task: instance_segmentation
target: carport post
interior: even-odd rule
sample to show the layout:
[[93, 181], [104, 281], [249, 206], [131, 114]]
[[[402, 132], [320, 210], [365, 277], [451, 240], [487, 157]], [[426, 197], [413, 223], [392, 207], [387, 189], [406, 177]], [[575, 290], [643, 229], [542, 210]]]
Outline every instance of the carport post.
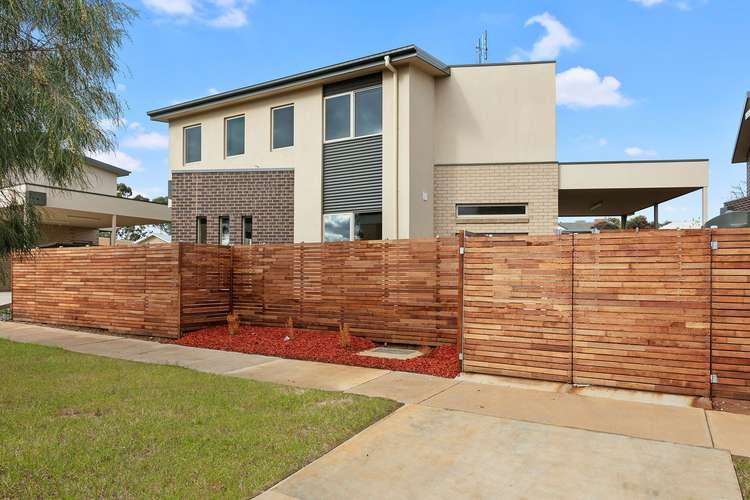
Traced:
[[708, 198], [707, 187], [704, 186], [701, 191], [702, 197], [702, 208], [701, 227], [707, 222], [708, 218]]
[[657, 229], [659, 228], [659, 205], [657, 202], [653, 207], [654, 214], [653, 219], [654, 217], [654, 228]]
[[110, 239], [110, 243], [111, 247], [116, 245], [117, 233], [117, 218], [116, 214], [113, 214], [112, 217], [111, 232]]
[[625, 215], [621, 215], [621, 228], [623, 231], [626, 227], [627, 219], [627, 214], [623, 214]]

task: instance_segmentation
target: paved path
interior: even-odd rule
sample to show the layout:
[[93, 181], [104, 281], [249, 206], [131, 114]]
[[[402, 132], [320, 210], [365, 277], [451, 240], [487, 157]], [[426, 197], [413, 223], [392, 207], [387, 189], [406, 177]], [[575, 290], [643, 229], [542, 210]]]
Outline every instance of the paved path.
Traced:
[[521, 381], [467, 377], [455, 380], [376, 369], [352, 367], [186, 347], [12, 322], [0, 323], [0, 337], [58, 347], [77, 352], [150, 363], [171, 364], [206, 372], [305, 387], [385, 397], [401, 401], [407, 405], [264, 493], [262, 498], [350, 498], [363, 495], [393, 498], [526, 498], [545, 497], [568, 498], [741, 498], [729, 453], [750, 456], [750, 417], [686, 407], [683, 398], [656, 398], [662, 405], [633, 401], [633, 393], [624, 391], [596, 398], [602, 391], [591, 389], [583, 392], [590, 395], [570, 394], [562, 384], [535, 384]]

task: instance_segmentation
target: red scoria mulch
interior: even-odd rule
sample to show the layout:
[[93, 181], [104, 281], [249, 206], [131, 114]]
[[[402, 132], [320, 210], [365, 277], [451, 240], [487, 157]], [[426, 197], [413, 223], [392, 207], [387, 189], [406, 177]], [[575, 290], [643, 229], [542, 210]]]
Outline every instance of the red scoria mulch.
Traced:
[[399, 360], [361, 356], [356, 353], [378, 346], [368, 339], [351, 336], [351, 346], [347, 348], [339, 347], [337, 333], [295, 328], [293, 339], [284, 340], [290, 331], [286, 328], [276, 328], [241, 325], [236, 335], [230, 337], [226, 326], [208, 328], [194, 332], [173, 342], [180, 345], [305, 360], [418, 373], [450, 378], [456, 377], [459, 373], [458, 357], [454, 346], [445, 346], [434, 348], [429, 353], [410, 360]]

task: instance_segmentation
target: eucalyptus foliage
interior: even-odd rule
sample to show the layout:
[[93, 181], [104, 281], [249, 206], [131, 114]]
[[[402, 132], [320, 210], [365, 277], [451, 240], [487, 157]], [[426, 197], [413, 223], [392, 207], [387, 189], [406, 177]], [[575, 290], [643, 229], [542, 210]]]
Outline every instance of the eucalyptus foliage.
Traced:
[[122, 121], [122, 106], [117, 95], [115, 77], [118, 73], [117, 52], [127, 35], [126, 28], [136, 13], [133, 9], [121, 3], [109, 0], [0, 0], [0, 188], [0, 239], [0, 258], [13, 251], [27, 251], [35, 245], [39, 236], [40, 209], [31, 206], [11, 188], [27, 181], [57, 187], [86, 186], [83, 166], [87, 152], [114, 150], [114, 135], [100, 126], [102, 122], [117, 123]]

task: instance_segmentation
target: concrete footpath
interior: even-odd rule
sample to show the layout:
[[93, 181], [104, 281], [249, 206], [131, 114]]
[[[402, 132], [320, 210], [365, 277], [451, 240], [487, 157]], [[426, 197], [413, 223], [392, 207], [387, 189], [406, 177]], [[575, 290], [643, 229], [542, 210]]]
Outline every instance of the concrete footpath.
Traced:
[[59, 347], [76, 352], [150, 363], [169, 364], [211, 373], [297, 386], [383, 397], [402, 402], [406, 405], [267, 491], [262, 498], [350, 498], [360, 496], [399, 498], [525, 498], [544, 497], [567, 498], [741, 498], [730, 454], [750, 456], [750, 417], [690, 407], [691, 398], [589, 388], [573, 394], [565, 384], [539, 383], [494, 377], [466, 376], [453, 380], [414, 374], [201, 349], [3, 321], [0, 325], [0, 338]]

